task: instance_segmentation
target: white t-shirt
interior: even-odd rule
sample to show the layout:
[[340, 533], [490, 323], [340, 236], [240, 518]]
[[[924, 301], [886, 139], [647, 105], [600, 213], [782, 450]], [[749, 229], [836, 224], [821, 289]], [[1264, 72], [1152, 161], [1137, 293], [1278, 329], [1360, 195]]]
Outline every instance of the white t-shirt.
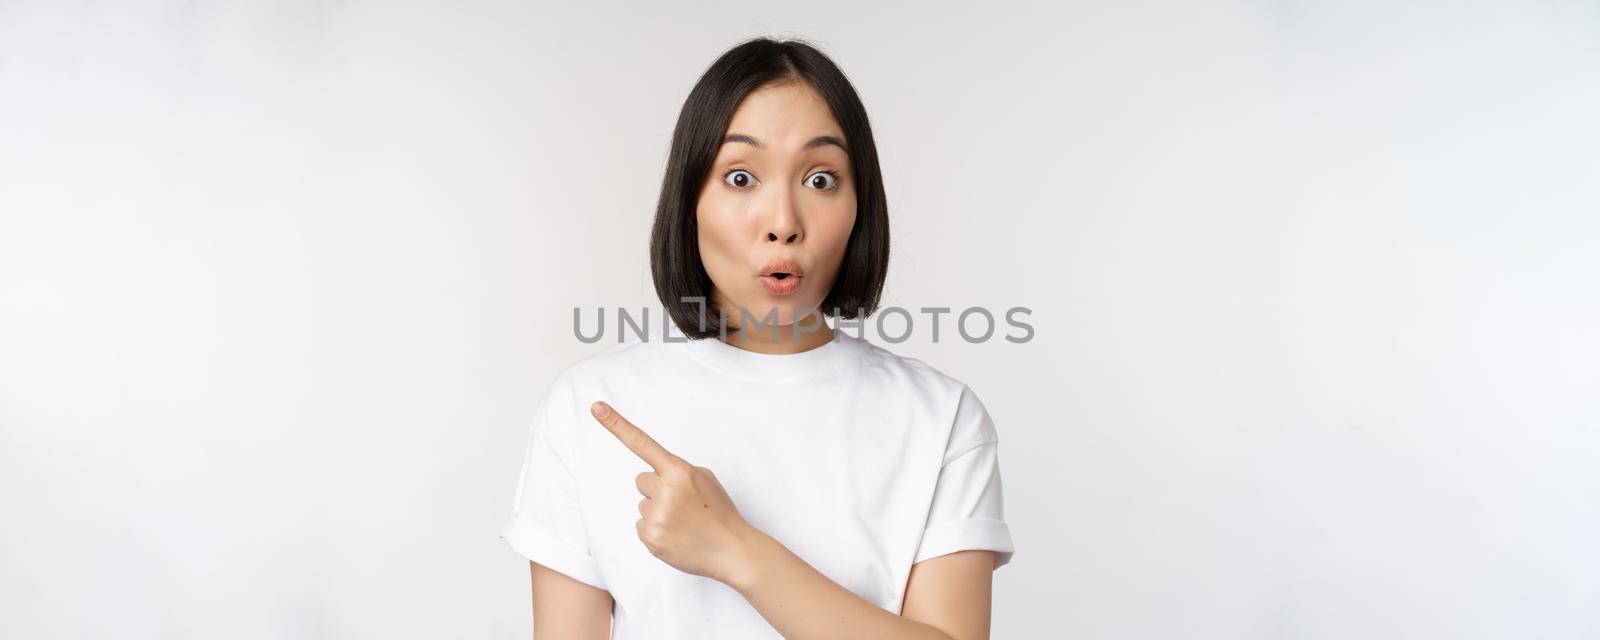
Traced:
[[611, 593], [615, 603], [612, 638], [777, 638], [781, 637], [737, 591], [715, 580], [681, 572], [652, 555], [637, 536], [637, 474], [651, 469], [588, 414], [589, 404], [602, 399], [677, 456], [713, 470], [745, 520], [772, 537], [838, 584], [891, 612], [899, 613], [910, 570], [915, 562], [961, 550], [978, 549], [998, 551], [997, 568], [1010, 560], [1015, 549], [1004, 517], [995, 425], [972, 389], [916, 359], [900, 356], [839, 330], [834, 341], [799, 354], [757, 354], [715, 339], [669, 342], [657, 336], [613, 345], [566, 368], [557, 376], [535, 414], [511, 514], [500, 534], [519, 555]]

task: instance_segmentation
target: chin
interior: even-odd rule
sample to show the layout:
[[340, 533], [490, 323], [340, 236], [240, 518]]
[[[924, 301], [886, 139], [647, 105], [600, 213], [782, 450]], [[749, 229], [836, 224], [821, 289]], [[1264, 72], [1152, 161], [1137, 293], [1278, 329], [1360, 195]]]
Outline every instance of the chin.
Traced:
[[[758, 321], [764, 321], [776, 308], [776, 325], [792, 325], [806, 313], [822, 313], [818, 306], [821, 300], [783, 300], [779, 302], [772, 302], [772, 296], [761, 290], [757, 295], [758, 303], [741, 305]], [[732, 313], [739, 313], [736, 308]], [[786, 299], [794, 296], [785, 296]]]

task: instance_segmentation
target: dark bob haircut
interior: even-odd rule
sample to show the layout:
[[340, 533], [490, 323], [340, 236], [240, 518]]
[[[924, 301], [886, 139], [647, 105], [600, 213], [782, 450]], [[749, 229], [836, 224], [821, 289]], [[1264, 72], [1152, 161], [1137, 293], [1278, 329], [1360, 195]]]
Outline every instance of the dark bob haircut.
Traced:
[[[698, 252], [697, 203], [734, 112], [748, 93], [768, 85], [796, 81], [806, 82], [820, 94], [843, 131], [857, 196], [857, 215], [838, 274], [818, 311], [829, 317], [864, 318], [876, 310], [887, 272], [889, 245], [887, 203], [876, 148], [864, 106], [846, 76], [830, 58], [804, 41], [758, 38], [741, 43], [724, 53], [705, 71], [684, 102], [674, 130], [650, 241], [650, 260], [655, 289], [669, 317], [689, 339], [703, 339], [726, 334], [736, 327], [723, 328], [712, 295], [713, 285]], [[736, 321], [738, 309], [722, 310]]]

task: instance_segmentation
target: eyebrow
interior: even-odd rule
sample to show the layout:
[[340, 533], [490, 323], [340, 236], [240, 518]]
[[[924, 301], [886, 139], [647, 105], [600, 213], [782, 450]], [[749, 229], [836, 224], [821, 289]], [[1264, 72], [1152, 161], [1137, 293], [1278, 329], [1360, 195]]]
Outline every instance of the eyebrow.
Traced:
[[[831, 135], [823, 135], [812, 138], [804, 145], [803, 149], [808, 150], [828, 145], [832, 145], [848, 152], [848, 149], [841, 139]], [[755, 137], [744, 134], [735, 133], [726, 135], [722, 140], [723, 144], [738, 142], [744, 143], [759, 149], [766, 149], [765, 145]]]

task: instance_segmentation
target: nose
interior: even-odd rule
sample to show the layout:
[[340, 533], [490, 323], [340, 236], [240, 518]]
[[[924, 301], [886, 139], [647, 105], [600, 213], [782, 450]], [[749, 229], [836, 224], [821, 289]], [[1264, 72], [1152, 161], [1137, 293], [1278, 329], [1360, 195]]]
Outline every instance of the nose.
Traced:
[[768, 213], [764, 221], [764, 239], [765, 243], [784, 244], [795, 244], [803, 241], [804, 231], [799, 219], [791, 190], [787, 189], [774, 189], [774, 197], [766, 208]]

